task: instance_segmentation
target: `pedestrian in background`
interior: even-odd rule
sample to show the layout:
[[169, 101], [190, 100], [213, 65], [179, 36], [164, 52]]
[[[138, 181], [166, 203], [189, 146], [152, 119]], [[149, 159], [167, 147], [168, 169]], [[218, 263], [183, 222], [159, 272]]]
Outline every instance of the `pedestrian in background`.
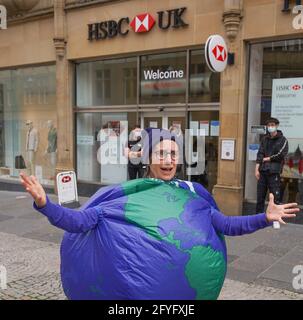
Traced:
[[264, 212], [265, 200], [268, 189], [274, 196], [274, 200], [277, 205], [280, 201], [281, 183], [280, 176], [283, 168], [284, 160], [288, 153], [288, 141], [283, 135], [282, 131], [278, 130], [279, 120], [275, 118], [269, 118], [266, 122], [267, 132], [263, 137], [261, 141], [257, 156], [255, 171], [255, 176], [258, 181], [257, 186], [257, 200], [256, 213]]

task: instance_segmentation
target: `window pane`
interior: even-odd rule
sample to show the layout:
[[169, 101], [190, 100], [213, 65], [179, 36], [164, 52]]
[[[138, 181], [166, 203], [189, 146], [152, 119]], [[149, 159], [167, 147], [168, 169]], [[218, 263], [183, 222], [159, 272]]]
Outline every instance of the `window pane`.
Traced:
[[185, 103], [186, 85], [186, 52], [179, 52], [177, 53], [171, 53], [143, 56], [141, 58], [141, 80], [140, 86], [141, 90], [140, 95], [141, 96], [140, 101], [142, 104], [173, 103]]
[[94, 106], [115, 105], [136, 104], [137, 90], [137, 59], [135, 58], [129, 58], [82, 63], [77, 66], [77, 107], [90, 107]]
[[248, 149], [245, 196], [249, 200], [256, 200], [257, 196], [256, 191], [257, 184], [254, 174], [256, 152], [262, 137], [261, 131], [252, 130], [252, 126], [257, 125], [264, 125], [266, 120], [272, 116], [278, 118], [280, 122], [279, 129], [287, 139], [289, 144], [289, 152], [284, 161], [283, 171], [281, 175], [282, 180], [280, 201], [287, 202], [297, 202], [303, 205], [303, 153], [303, 132], [301, 128], [303, 120], [303, 109], [302, 105], [303, 91], [303, 39], [295, 39], [283, 41], [252, 45], [251, 49], [249, 89], [248, 123], [247, 141]]
[[29, 174], [34, 174], [44, 184], [52, 185], [54, 181], [57, 156], [56, 101], [56, 83], [55, 66], [47, 66], [21, 69], [0, 72], [0, 177], [11, 180], [18, 179], [20, 169], [25, 170]]
[[211, 72], [208, 67], [206, 63], [203, 49], [199, 50], [195, 50], [191, 51], [190, 62], [190, 91], [189, 101], [192, 103], [220, 102], [220, 74]]
[[[136, 112], [122, 113], [103, 113], [77, 113], [77, 175], [79, 179], [83, 181], [107, 184], [119, 183], [127, 180], [127, 158], [123, 164], [124, 147], [129, 134], [136, 122]], [[124, 132], [127, 123], [129, 132]], [[102, 160], [103, 154], [108, 162]], [[123, 131], [125, 136], [121, 136]], [[117, 159], [117, 164], [113, 160]]]

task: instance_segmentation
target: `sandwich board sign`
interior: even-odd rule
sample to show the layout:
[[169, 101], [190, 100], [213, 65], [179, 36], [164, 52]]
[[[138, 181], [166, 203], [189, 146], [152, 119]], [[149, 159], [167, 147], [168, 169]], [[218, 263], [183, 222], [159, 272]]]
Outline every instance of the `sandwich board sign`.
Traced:
[[77, 184], [76, 175], [74, 171], [68, 171], [64, 172], [58, 173], [56, 179], [57, 179], [57, 183], [58, 199], [60, 205], [71, 207], [74, 207], [79, 205], [77, 188]]

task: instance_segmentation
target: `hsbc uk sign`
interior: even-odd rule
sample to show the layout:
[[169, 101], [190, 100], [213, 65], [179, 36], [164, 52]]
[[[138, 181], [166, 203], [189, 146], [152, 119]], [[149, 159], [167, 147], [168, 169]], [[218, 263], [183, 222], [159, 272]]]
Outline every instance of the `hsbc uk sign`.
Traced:
[[182, 28], [189, 25], [183, 20], [183, 15], [187, 8], [185, 7], [180, 8], [157, 12], [157, 18], [149, 13], [140, 14], [136, 16], [131, 19], [128, 17], [123, 17], [118, 20], [119, 21], [113, 20], [104, 21], [96, 23], [88, 24], [88, 40], [92, 41], [95, 40], [101, 40], [114, 38], [117, 36], [125, 36], [130, 32], [130, 28], [136, 33], [145, 33], [150, 31], [157, 24], [158, 28], [164, 30], [171, 28], [177, 29]]

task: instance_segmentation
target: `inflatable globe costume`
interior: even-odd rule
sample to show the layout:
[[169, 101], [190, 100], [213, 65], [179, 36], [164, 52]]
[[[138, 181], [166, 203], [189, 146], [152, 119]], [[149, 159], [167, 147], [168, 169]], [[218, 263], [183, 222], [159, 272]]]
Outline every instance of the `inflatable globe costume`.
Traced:
[[[170, 181], [148, 178], [144, 178], [126, 182], [121, 184], [102, 188], [83, 206], [78, 210], [69, 209], [53, 203], [47, 197], [47, 204], [39, 209], [34, 202], [34, 208], [46, 216], [52, 224], [66, 231], [61, 246], [61, 276], [64, 292], [69, 299], [102, 299], [106, 300], [147, 299], [217, 299], [223, 284], [226, 272], [226, 250], [224, 235], [232, 236], [250, 233], [273, 224], [267, 222], [265, 213], [252, 216], [230, 217], [224, 216], [219, 210], [213, 198], [200, 184], [174, 179]], [[166, 139], [167, 131], [162, 130], [161, 137]], [[150, 142], [148, 156], [154, 144]], [[150, 133], [146, 139], [152, 139]]]

